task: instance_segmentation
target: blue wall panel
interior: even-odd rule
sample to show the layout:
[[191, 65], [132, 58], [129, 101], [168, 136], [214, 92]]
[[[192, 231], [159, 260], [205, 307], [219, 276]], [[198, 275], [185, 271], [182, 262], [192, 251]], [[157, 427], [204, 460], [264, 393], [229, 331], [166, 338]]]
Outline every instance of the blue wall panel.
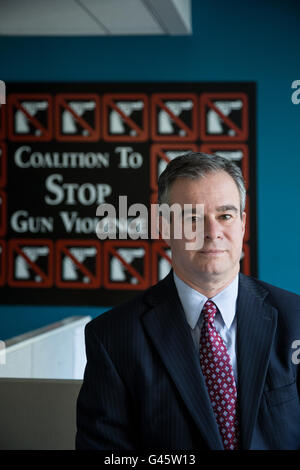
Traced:
[[[257, 166], [258, 258], [259, 278], [300, 294], [299, 268], [300, 264], [299, 236], [300, 222], [298, 206], [300, 199], [299, 173], [300, 169], [300, 105], [294, 105], [291, 100], [291, 82], [300, 78], [300, 62], [299, 58], [300, 30], [299, 26], [300, 12], [299, 1], [262, 0], [227, 1], [217, 0], [209, 2], [193, 0], [193, 35], [185, 37], [146, 36], [134, 37], [86, 37], [78, 38], [0, 37], [0, 79], [8, 81], [92, 81], [96, 82], [121, 81], [255, 81], [257, 85]], [[88, 314], [95, 316], [102, 312], [102, 308], [30, 307], [16, 307], [0, 306], [0, 339], [6, 338], [74, 314]]]

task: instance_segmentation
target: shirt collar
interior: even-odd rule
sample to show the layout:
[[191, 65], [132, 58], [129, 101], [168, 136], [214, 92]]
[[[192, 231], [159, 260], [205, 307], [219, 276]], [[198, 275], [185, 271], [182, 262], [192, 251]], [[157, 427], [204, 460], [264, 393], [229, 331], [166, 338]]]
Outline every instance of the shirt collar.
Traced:
[[[174, 271], [173, 272], [174, 280], [178, 293], [181, 302], [186, 316], [187, 321], [191, 328], [194, 329], [199, 319], [203, 307], [208, 298], [188, 285], [178, 277]], [[236, 310], [236, 301], [238, 293], [238, 282], [239, 276], [237, 275], [231, 283], [224, 289], [211, 299], [216, 304], [226, 326], [229, 329], [234, 319]]]

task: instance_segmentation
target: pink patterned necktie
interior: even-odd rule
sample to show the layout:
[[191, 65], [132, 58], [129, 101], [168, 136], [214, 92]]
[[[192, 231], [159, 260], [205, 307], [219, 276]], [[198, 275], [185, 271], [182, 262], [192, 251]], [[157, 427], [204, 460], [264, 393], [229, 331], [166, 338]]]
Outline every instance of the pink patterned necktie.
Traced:
[[203, 323], [200, 338], [200, 361], [203, 374], [205, 378], [206, 384], [225, 450], [234, 450], [238, 449], [238, 426], [236, 409], [237, 399], [237, 395], [235, 381], [229, 355], [226, 347], [221, 337], [216, 330], [214, 324], [214, 317], [218, 309], [212, 300], [208, 300], [205, 304], [202, 311], [203, 315]]

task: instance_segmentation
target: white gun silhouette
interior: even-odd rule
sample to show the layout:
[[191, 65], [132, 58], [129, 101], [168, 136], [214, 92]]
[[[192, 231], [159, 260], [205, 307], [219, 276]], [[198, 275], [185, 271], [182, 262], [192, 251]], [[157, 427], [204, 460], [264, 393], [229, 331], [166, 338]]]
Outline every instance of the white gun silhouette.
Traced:
[[[174, 133], [173, 121], [171, 117], [165, 110], [161, 109], [158, 114], [158, 127], [159, 133], [164, 134], [170, 134]], [[190, 99], [185, 101], [165, 101], [165, 105], [175, 116], [179, 116], [183, 111], [187, 110], [191, 110], [193, 107], [193, 103]], [[180, 135], [184, 135], [187, 133], [183, 128], [179, 130]]]
[[[118, 258], [114, 257], [110, 262], [111, 272], [111, 281], [122, 281], [126, 280], [125, 267]], [[136, 258], [141, 258], [144, 256], [145, 252], [144, 248], [139, 248], [135, 249], [118, 249], [117, 251], [120, 256], [129, 264]], [[133, 284], [135, 284], [139, 281], [133, 276], [130, 282]]]
[[[123, 119], [117, 111], [113, 110], [110, 113], [109, 118], [110, 132], [113, 134], [125, 134], [125, 128]], [[138, 111], [143, 109], [144, 105], [143, 101], [134, 101], [136, 102], [128, 101], [119, 101], [121, 102], [116, 102], [116, 106], [127, 116], [131, 115], [133, 111]], [[130, 131], [131, 135], [136, 135], [136, 131], [133, 129]]]
[[[15, 259], [15, 279], [30, 279], [30, 267], [24, 257], [19, 254]], [[49, 247], [24, 247], [22, 250], [25, 255], [34, 263], [40, 256], [44, 256], [48, 255], [49, 251]], [[36, 275], [35, 280], [36, 282], [40, 282], [41, 280], [40, 276]]]
[[[62, 263], [62, 280], [78, 280], [78, 274], [77, 267], [69, 256], [64, 256]], [[81, 264], [88, 257], [92, 257], [96, 255], [97, 250], [93, 247], [87, 248], [82, 247], [78, 248], [70, 248], [69, 251]], [[84, 277], [83, 282], [89, 282], [89, 278]]]
[[[17, 110], [14, 117], [15, 121], [15, 127], [16, 133], [21, 133], [25, 134], [30, 132], [29, 120], [22, 110]], [[31, 116], [35, 116], [38, 111], [45, 110], [48, 108], [48, 101], [33, 102], [29, 101], [25, 101], [20, 104]], [[40, 136], [41, 130], [36, 128], [35, 134]]]
[[[62, 114], [62, 132], [65, 134], [73, 134], [78, 132], [77, 128], [76, 119], [69, 110], [65, 109]], [[74, 101], [70, 101], [68, 104], [71, 109], [79, 116], [81, 116], [87, 111], [95, 110], [96, 104], [94, 101], [78, 102]], [[85, 129], [81, 132], [85, 135], [88, 135], [88, 130]]]
[[[224, 132], [223, 127], [223, 122], [221, 118], [214, 110], [210, 109], [207, 113], [207, 125], [208, 133], [213, 134], [221, 134]], [[224, 116], [228, 116], [234, 110], [239, 110], [242, 108], [243, 104], [241, 100], [235, 100], [233, 101], [215, 101], [214, 104], [221, 112]], [[231, 128], [228, 132], [229, 135], [235, 135], [235, 131]]]

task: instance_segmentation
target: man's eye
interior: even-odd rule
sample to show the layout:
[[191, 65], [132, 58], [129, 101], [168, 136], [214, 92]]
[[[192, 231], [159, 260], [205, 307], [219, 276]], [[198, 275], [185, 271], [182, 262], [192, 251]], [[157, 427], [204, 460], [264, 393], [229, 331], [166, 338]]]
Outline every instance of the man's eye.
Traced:
[[222, 217], [220, 218], [224, 220], [228, 220], [232, 219], [232, 215], [230, 214], [223, 214], [219, 217]]

